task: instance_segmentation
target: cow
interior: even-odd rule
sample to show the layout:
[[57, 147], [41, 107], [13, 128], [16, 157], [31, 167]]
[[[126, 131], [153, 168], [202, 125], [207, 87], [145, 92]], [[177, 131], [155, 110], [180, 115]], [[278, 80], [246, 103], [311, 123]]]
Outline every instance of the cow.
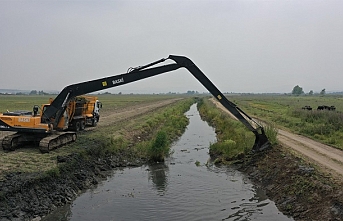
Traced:
[[321, 105], [322, 106], [318, 106], [317, 110], [330, 110], [328, 111], [332, 110], [332, 111], [336, 110], [336, 107], [335, 106], [331, 106]]
[[305, 106], [301, 108], [304, 110], [312, 110], [312, 107], [310, 106]]

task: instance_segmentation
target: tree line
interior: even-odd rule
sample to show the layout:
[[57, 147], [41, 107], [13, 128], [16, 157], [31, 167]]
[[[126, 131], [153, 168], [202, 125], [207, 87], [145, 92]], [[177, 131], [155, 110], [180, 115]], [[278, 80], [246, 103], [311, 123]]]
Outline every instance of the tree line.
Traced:
[[[298, 85], [297, 85], [293, 88], [292, 93], [292, 95], [296, 95], [297, 96], [305, 94], [304, 90], [303, 89], [303, 88]], [[321, 95], [325, 95], [326, 94], [325, 87], [324, 90], [323, 88], [319, 94]], [[313, 90], [310, 90], [308, 94], [308, 95], [312, 95], [314, 94]]]

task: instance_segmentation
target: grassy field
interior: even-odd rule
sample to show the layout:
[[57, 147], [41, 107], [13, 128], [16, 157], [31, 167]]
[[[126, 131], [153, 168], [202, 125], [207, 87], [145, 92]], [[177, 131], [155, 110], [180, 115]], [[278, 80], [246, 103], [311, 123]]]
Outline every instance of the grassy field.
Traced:
[[[336, 147], [343, 149], [343, 119], [342, 115], [343, 105], [343, 96], [298, 96], [300, 97], [281, 95], [276, 96], [266, 95], [228, 95], [229, 100], [235, 103], [250, 115], [270, 123], [313, 138]], [[178, 107], [173, 106], [147, 115], [142, 116], [138, 119], [130, 120], [96, 130], [90, 134], [85, 135], [81, 134], [77, 142], [71, 145], [73, 151], [95, 142], [104, 143], [100, 140], [105, 140], [117, 146], [131, 145], [128, 137], [132, 136], [141, 137], [139, 145], [133, 148], [132, 154], [141, 154], [143, 158], [149, 153], [142, 146], [155, 146], [152, 142], [166, 144], [165, 140], [173, 139], [181, 134], [186, 123], [185, 119], [179, 117], [189, 104], [187, 102]], [[252, 146], [254, 137], [252, 133], [246, 130], [240, 122], [230, 121], [227, 116], [222, 114], [211, 105], [206, 114], [212, 122], [216, 122], [218, 137], [221, 142], [212, 145], [212, 150], [217, 150], [218, 154], [223, 151], [228, 153], [227, 158], [249, 151]], [[61, 148], [49, 154], [43, 155], [29, 148], [24, 148], [12, 153], [0, 153], [0, 170], [21, 171], [45, 171], [56, 166], [56, 156], [71, 154], [70, 148]], [[103, 104], [102, 113], [111, 113], [118, 109], [161, 100], [178, 97], [186, 98], [188, 96], [174, 95], [100, 95], [99, 99]], [[30, 110], [35, 104], [40, 105], [47, 102], [51, 96], [19, 96], [1, 95], [0, 100], [0, 113], [7, 110]], [[336, 111], [316, 111], [318, 105], [336, 106]], [[307, 105], [315, 108], [311, 112], [300, 108]], [[162, 135], [156, 133], [164, 127]], [[164, 122], [166, 118], [170, 118], [170, 122]], [[206, 100], [206, 106], [210, 105]], [[174, 116], [173, 112], [178, 113]], [[176, 130], [172, 131], [173, 126]]]
[[[236, 95], [234, 96], [228, 96], [228, 98], [244, 110], [250, 115], [265, 121], [270, 122], [284, 128], [287, 128], [293, 132], [307, 136], [338, 148], [343, 149], [343, 96], [333, 96], [329, 95], [323, 96], [296, 96], [280, 95], [276, 96], [266, 95]], [[322, 105], [331, 106], [336, 106], [336, 111], [317, 111], [317, 107]], [[302, 110], [303, 106], [311, 106], [314, 110]]]
[[[103, 104], [103, 111], [114, 110], [114, 109], [124, 107], [129, 105], [138, 104], [144, 102], [146, 103], [170, 98], [175, 97], [181, 97], [184, 95], [118, 95], [105, 94], [101, 95], [96, 95]], [[43, 104], [49, 103], [49, 98], [54, 98], [57, 96], [55, 95], [0, 95], [0, 113], [7, 112], [5, 111], [26, 110], [31, 111], [34, 105], [38, 105], [39, 107]]]
[[[151, 112], [145, 115], [132, 119], [105, 126], [98, 126], [95, 130], [80, 132], [76, 142], [53, 151], [48, 154], [41, 154], [36, 147], [27, 147], [21, 148], [13, 152], [7, 152], [0, 151], [0, 177], [5, 172], [40, 172], [45, 173], [56, 169], [57, 165], [57, 156], [62, 156], [77, 152], [82, 153], [85, 157], [88, 154], [94, 155], [111, 154], [118, 152], [128, 157], [147, 158], [154, 156], [161, 157], [160, 153], [167, 154], [170, 142], [178, 136], [182, 134], [184, 129], [188, 123], [187, 119], [183, 113], [188, 110], [189, 106], [194, 102], [193, 99], [188, 97], [173, 104]], [[141, 104], [174, 98], [183, 96], [171, 95], [100, 95], [99, 99], [103, 104], [103, 108], [102, 113], [115, 113], [115, 109], [125, 108], [129, 108], [137, 104]], [[7, 106], [9, 110], [29, 110], [35, 104], [42, 104], [49, 100], [50, 96], [0, 96], [0, 104], [3, 111]], [[157, 149], [161, 144], [163, 144], [163, 149]], [[0, 132], [1, 135], [6, 132]]]

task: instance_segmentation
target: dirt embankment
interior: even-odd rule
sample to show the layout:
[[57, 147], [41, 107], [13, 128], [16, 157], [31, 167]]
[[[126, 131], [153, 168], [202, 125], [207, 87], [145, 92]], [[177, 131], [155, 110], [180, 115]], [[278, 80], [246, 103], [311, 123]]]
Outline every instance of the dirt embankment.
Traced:
[[[274, 201], [279, 209], [284, 213], [291, 216], [296, 220], [343, 220], [343, 193], [342, 189], [343, 161], [343, 152], [327, 145], [315, 141], [305, 137], [288, 132], [284, 130], [279, 130], [278, 138], [280, 145], [274, 147], [264, 152], [252, 156], [242, 165], [241, 170], [245, 171], [254, 182], [265, 190], [270, 199]], [[231, 115], [220, 103], [213, 99], [211, 100], [220, 108]]]
[[[72, 154], [68, 156], [58, 156], [55, 160], [58, 165], [63, 165], [57, 171], [52, 170], [45, 174], [39, 173], [7, 173], [0, 181], [0, 221], [19, 220], [33, 220], [37, 221], [57, 208], [71, 202], [81, 192], [95, 185], [105, 178], [115, 168], [130, 166], [139, 166], [146, 162], [141, 159], [137, 159], [133, 156], [127, 156], [123, 153], [116, 156], [104, 156], [99, 157], [96, 152], [98, 143], [87, 143], [87, 148], [91, 150], [94, 148], [94, 154], [90, 154], [91, 158], [86, 159], [78, 154]], [[143, 103], [115, 110], [115, 112], [104, 112], [98, 126], [99, 127], [105, 126], [111, 124], [119, 124], [124, 126], [128, 120], [137, 118], [142, 115], [152, 112], [178, 101], [180, 99], [170, 99], [148, 103]], [[88, 133], [96, 127], [82, 132], [83, 133]], [[131, 134], [136, 137], [138, 134]], [[132, 140], [136, 139], [131, 136]]]

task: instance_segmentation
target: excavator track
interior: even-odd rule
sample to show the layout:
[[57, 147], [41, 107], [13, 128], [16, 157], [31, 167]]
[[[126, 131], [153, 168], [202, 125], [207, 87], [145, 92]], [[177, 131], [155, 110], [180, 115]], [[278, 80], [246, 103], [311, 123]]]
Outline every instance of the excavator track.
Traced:
[[39, 148], [42, 153], [47, 153], [52, 150], [76, 140], [77, 136], [75, 132], [58, 132], [54, 134], [53, 134], [42, 139], [39, 144]]
[[2, 146], [3, 150], [8, 151], [13, 151], [18, 148], [19, 144], [20, 144], [19, 140], [22, 135], [17, 133], [15, 134], [9, 135], [3, 138], [2, 141]]

